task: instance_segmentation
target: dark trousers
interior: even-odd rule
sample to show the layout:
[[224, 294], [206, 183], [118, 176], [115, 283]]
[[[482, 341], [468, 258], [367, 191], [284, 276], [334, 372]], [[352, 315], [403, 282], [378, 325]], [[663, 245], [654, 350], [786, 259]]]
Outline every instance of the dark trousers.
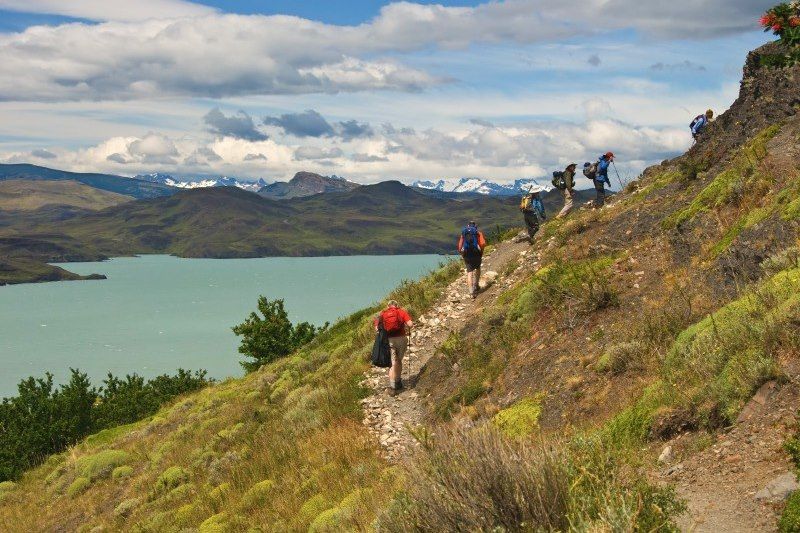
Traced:
[[525, 222], [527, 229], [528, 234], [530, 239], [533, 240], [534, 236], [538, 231], [540, 226], [538, 218], [535, 212], [531, 211], [524, 211], [523, 213]]
[[605, 193], [604, 182], [600, 181], [594, 181], [596, 192], [596, 198], [594, 204], [595, 207], [601, 207], [604, 205], [605, 199], [606, 194]]

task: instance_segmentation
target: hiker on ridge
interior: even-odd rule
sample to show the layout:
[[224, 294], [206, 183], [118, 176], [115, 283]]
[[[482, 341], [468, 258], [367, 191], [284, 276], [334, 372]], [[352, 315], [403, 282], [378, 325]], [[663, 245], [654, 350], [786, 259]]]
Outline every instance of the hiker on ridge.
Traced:
[[471, 221], [463, 228], [458, 244], [458, 251], [464, 261], [467, 274], [467, 282], [468, 290], [472, 298], [476, 298], [478, 292], [483, 251], [486, 245], [486, 243], [483, 233], [478, 230], [477, 225], [475, 221]]
[[608, 168], [614, 160], [614, 155], [612, 152], [608, 152], [601, 156], [596, 164], [596, 172], [593, 180], [596, 191], [596, 197], [594, 205], [598, 209], [603, 206], [605, 201], [605, 185], [611, 186], [608, 174]]
[[410, 341], [410, 336], [413, 325], [411, 317], [407, 311], [400, 306], [396, 300], [390, 300], [386, 308], [374, 319], [374, 325], [376, 332], [381, 324], [386, 332], [391, 350], [392, 365], [388, 372], [389, 384], [388, 393], [393, 396], [403, 389], [402, 376], [402, 362]]
[[712, 120], [714, 115], [713, 111], [709, 109], [705, 114], [698, 115], [690, 124], [690, 129], [694, 140], [697, 141], [698, 137], [706, 127]]
[[577, 167], [577, 163], [572, 163], [567, 166], [562, 175], [564, 187], [563, 191], [564, 195], [564, 206], [555, 219], [563, 218], [572, 210], [575, 193], [574, 188], [574, 179]]
[[531, 187], [526, 195], [521, 199], [520, 208], [523, 214], [529, 238], [529, 242], [533, 244], [535, 235], [538, 231], [540, 226], [539, 218], [545, 221], [546, 217], [544, 206], [541, 199], [540, 193], [545, 189], [537, 184]]

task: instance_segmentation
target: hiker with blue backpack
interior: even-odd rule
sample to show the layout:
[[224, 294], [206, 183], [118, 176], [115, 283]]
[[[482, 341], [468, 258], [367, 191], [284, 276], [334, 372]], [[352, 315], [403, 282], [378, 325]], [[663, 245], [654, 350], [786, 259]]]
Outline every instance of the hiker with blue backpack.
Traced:
[[690, 124], [690, 129], [694, 140], [697, 141], [699, 136], [706, 127], [712, 120], [714, 115], [713, 111], [710, 109], [704, 114], [698, 115]]
[[520, 210], [522, 211], [529, 238], [529, 242], [533, 244], [535, 235], [538, 231], [540, 226], [540, 218], [543, 222], [546, 218], [545, 210], [540, 195], [545, 189], [538, 185], [533, 185], [522, 199], [520, 203]]
[[470, 221], [463, 229], [458, 244], [458, 250], [464, 261], [467, 274], [466, 280], [469, 294], [473, 299], [477, 297], [479, 286], [480, 274], [483, 251], [486, 245], [486, 241], [482, 232], [478, 230], [477, 225], [475, 221]]
[[608, 174], [608, 169], [614, 160], [614, 153], [608, 152], [601, 156], [596, 163], [592, 164], [588, 162], [584, 164], [584, 175], [593, 181], [596, 192], [596, 197], [594, 205], [597, 208], [603, 207], [605, 200], [605, 185], [611, 186]]

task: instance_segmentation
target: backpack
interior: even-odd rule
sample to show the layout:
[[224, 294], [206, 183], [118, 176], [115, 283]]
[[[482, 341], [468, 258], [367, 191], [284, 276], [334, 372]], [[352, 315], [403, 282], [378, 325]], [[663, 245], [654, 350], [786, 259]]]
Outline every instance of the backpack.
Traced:
[[379, 323], [379, 329], [381, 325], [389, 337], [390, 335], [404, 332], [404, 323], [397, 308], [391, 307], [382, 312]]
[[705, 115], [699, 115], [690, 123], [689, 128], [693, 130], [696, 125], [700, 120], [705, 119]]
[[566, 182], [564, 178], [564, 171], [553, 171], [552, 185], [559, 190], [565, 190], [567, 187]]
[[478, 230], [476, 226], [467, 225], [462, 231], [462, 236], [463, 242], [461, 252], [466, 252], [475, 251], [480, 252], [480, 248], [478, 240]]
[[381, 368], [388, 368], [392, 366], [391, 357], [391, 348], [389, 342], [387, 332], [379, 322], [379, 328], [375, 340], [372, 351], [371, 359], [372, 365]]
[[593, 180], [596, 178], [598, 166], [596, 162], [592, 164], [588, 162], [584, 164], [583, 171], [584, 176], [588, 178]]
[[530, 211], [532, 208], [532, 199], [531, 195], [524, 195], [520, 203], [520, 210], [525, 211]]

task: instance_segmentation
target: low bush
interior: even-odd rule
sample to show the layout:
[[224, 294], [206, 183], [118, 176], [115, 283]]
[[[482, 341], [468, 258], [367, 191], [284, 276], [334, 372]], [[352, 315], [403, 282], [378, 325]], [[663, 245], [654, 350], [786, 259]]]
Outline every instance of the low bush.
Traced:
[[597, 362], [596, 369], [601, 372], [608, 372], [614, 374], [619, 374], [630, 369], [639, 369], [644, 367], [646, 354], [646, 348], [641, 341], [636, 340], [612, 345], [606, 351]]
[[485, 531], [664, 531], [677, 530], [671, 520], [684, 509], [670, 490], [654, 488], [637, 474], [620, 472], [618, 459], [597, 441], [578, 441], [559, 447], [533, 444], [530, 440], [509, 439], [489, 426], [473, 430], [462, 429], [438, 433], [410, 467], [406, 491], [399, 494], [377, 522], [377, 530], [387, 532]]

